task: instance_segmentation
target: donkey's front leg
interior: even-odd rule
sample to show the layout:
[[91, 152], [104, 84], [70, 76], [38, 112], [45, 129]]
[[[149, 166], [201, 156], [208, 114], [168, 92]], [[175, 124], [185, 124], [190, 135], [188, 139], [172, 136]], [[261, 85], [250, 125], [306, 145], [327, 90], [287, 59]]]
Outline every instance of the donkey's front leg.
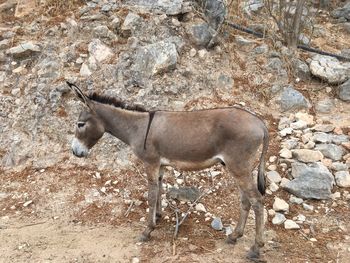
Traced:
[[163, 182], [164, 168], [162, 165], [159, 170], [158, 183], [158, 195], [157, 200], [156, 217], [156, 222], [157, 222], [161, 219], [162, 215], [162, 199], [161, 197], [163, 185], [162, 180]]
[[149, 208], [148, 223], [146, 228], [143, 232], [139, 240], [144, 242], [149, 240], [151, 232], [153, 231], [156, 225], [156, 216], [158, 193], [159, 190], [158, 185], [159, 168], [159, 164], [155, 164], [151, 165], [150, 164], [146, 165], [146, 170], [148, 182], [148, 198]]

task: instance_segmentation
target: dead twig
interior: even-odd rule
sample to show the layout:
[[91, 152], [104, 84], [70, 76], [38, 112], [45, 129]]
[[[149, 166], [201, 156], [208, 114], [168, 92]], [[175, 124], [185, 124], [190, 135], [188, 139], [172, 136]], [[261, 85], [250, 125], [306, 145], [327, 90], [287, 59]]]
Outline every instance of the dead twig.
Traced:
[[134, 200], [133, 202], [132, 200], [127, 210], [124, 215], [125, 217], [129, 217], [128, 216], [134, 204]]
[[22, 225], [23, 226], [13, 227], [16, 229], [22, 229], [23, 228], [37, 225], [44, 224], [48, 221], [47, 220], [45, 221], [44, 221], [33, 223]]

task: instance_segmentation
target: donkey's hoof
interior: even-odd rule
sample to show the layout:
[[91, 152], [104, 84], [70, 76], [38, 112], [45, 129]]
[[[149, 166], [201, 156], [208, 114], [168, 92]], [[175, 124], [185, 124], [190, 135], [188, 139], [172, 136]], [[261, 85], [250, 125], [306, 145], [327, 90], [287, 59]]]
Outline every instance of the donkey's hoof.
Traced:
[[140, 241], [138, 242], [146, 242], [150, 240], [150, 235], [141, 234], [141, 235], [138, 240]]
[[233, 245], [237, 243], [237, 238], [233, 238], [230, 236], [227, 237], [225, 242], [228, 244], [233, 244]]
[[249, 250], [248, 254], [247, 255], [247, 259], [248, 259], [254, 262], [260, 263], [264, 263], [268, 262], [263, 258], [260, 255], [259, 251]]
[[162, 214], [160, 213], [156, 213], [156, 222], [159, 222], [162, 218]]

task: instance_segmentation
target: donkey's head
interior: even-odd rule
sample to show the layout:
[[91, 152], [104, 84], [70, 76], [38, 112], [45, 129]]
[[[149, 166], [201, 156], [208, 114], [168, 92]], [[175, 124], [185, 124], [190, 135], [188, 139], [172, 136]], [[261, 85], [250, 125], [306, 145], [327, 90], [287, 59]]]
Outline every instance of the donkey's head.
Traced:
[[83, 102], [86, 107], [81, 112], [78, 119], [75, 130], [75, 138], [73, 139], [71, 147], [74, 155], [78, 157], [86, 157], [89, 151], [97, 142], [101, 138], [105, 131], [105, 129], [102, 120], [98, 116], [95, 111], [94, 105], [92, 101], [74, 84], [67, 82], [69, 86], [75, 93], [79, 99]]

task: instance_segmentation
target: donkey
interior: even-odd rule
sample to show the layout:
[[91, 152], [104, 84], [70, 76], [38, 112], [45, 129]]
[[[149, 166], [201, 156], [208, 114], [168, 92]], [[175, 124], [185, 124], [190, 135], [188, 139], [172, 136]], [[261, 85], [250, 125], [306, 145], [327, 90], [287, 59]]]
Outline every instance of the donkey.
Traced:
[[[115, 98], [103, 96], [94, 93], [87, 96], [74, 84], [66, 82], [86, 107], [80, 114], [76, 125], [75, 136], [72, 142], [72, 148], [73, 154], [79, 157], [86, 157], [89, 151], [106, 132], [111, 134], [130, 146], [135, 155], [143, 161], [147, 175], [149, 211], [147, 226], [141, 235], [140, 241], [148, 241], [151, 233], [155, 228], [157, 220], [161, 218], [161, 196], [163, 172], [164, 166], [171, 166], [184, 170], [198, 170], [206, 168], [218, 163], [223, 163], [239, 187], [241, 198], [240, 216], [237, 225], [232, 234], [228, 235], [227, 242], [234, 244], [243, 233], [250, 208], [254, 210], [256, 221], [256, 233], [255, 242], [249, 251], [247, 257], [255, 261], [260, 261], [260, 250], [264, 245], [263, 232], [264, 226], [263, 203], [263, 196], [265, 192], [264, 165], [264, 159], [267, 151], [269, 138], [267, 128], [261, 119], [249, 111], [236, 107], [220, 108], [185, 112], [179, 111], [147, 111], [139, 106], [129, 106]], [[257, 184], [253, 179], [252, 173], [257, 152], [261, 145], [263, 145], [258, 170]]]

